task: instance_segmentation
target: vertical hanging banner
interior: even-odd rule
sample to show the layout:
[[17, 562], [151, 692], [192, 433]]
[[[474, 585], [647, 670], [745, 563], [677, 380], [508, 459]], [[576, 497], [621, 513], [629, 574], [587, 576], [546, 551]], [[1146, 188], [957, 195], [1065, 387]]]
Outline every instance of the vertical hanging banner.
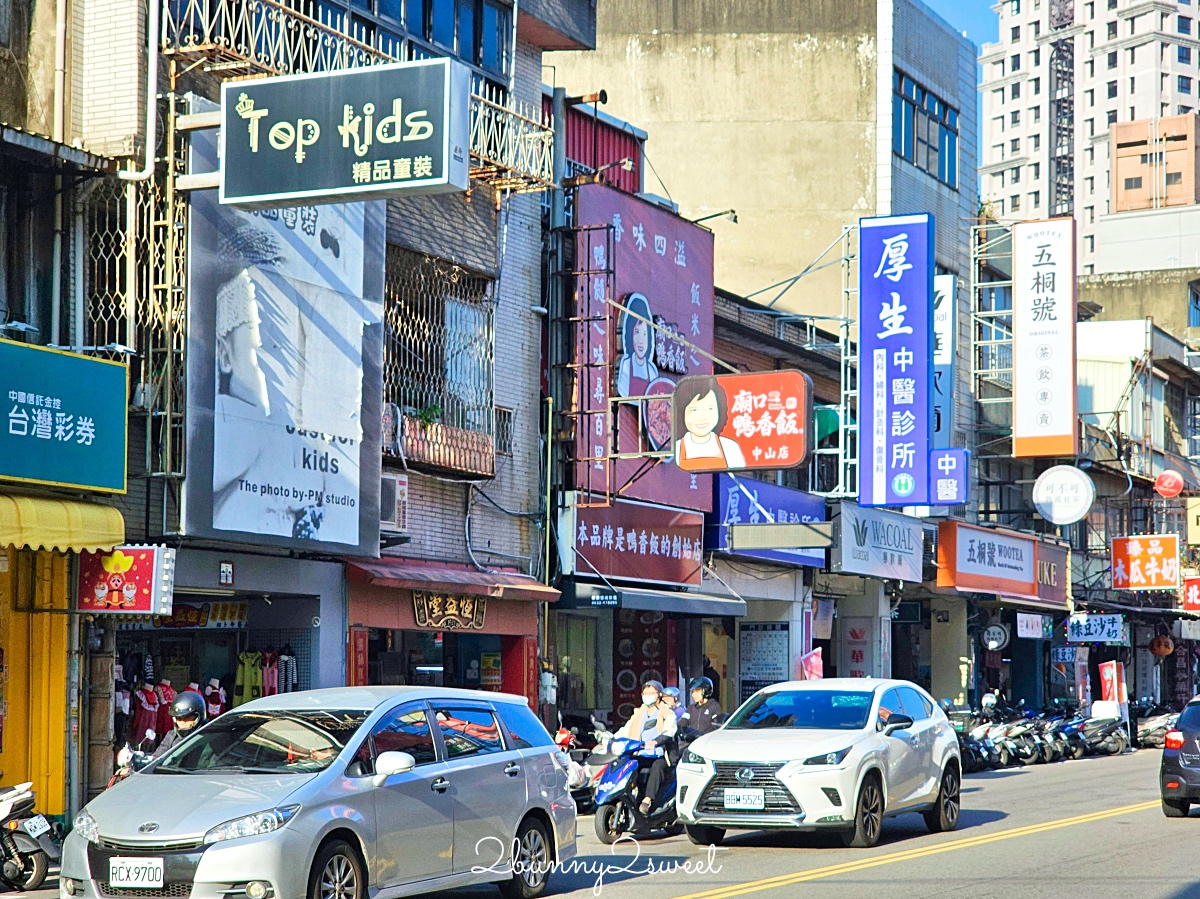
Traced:
[[954, 399], [957, 323], [957, 278], [952, 273], [934, 276], [933, 325], [934, 330], [933, 423], [933, 446], [937, 449], [948, 449], [951, 445], [955, 416]]
[[969, 500], [970, 451], [962, 448], [935, 449], [930, 455], [930, 487], [929, 505], [965, 505]]
[[932, 312], [934, 216], [927, 214], [860, 219], [859, 400], [859, 504], [864, 506], [925, 505], [929, 495], [929, 454], [932, 436], [933, 329]]
[[1079, 439], [1076, 387], [1076, 352], [1075, 348], [1076, 296], [1075, 224], [1073, 217], [1017, 223], [1013, 229], [1013, 457], [1071, 456], [1077, 454]]

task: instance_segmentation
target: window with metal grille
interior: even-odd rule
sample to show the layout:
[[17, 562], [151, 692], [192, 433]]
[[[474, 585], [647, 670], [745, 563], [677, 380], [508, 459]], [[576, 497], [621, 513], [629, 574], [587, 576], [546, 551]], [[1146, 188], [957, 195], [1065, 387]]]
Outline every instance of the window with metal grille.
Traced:
[[495, 437], [494, 374], [494, 281], [449, 262], [393, 246], [388, 247], [385, 304], [384, 402], [396, 404], [401, 418], [395, 453], [411, 465], [488, 476], [494, 474]]
[[498, 406], [495, 410], [495, 449], [498, 454], [510, 456], [514, 454], [514, 410]]

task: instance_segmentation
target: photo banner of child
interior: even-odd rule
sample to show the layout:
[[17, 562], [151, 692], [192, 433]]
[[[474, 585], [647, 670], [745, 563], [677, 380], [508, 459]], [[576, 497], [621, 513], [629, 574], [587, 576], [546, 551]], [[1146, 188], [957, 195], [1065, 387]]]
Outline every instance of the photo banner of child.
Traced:
[[812, 450], [813, 419], [811, 378], [802, 372], [788, 371], [683, 378], [677, 383], [673, 398], [673, 443], [677, 467], [690, 472], [716, 472], [747, 469], [777, 469], [797, 467], [805, 462]]

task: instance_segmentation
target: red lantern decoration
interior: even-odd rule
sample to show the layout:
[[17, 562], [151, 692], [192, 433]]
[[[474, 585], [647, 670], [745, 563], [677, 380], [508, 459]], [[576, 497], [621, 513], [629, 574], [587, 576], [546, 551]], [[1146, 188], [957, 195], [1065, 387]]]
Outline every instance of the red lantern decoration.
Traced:
[[1174, 650], [1174, 644], [1171, 636], [1161, 635], [1150, 640], [1149, 649], [1152, 655], [1159, 658], [1163, 658], [1171, 655]]

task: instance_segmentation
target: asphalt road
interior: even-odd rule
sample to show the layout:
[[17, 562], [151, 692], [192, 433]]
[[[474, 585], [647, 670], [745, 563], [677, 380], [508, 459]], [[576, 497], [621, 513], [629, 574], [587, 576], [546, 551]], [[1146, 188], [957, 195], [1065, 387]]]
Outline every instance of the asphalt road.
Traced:
[[[967, 776], [964, 786], [962, 820], [957, 833], [929, 835], [918, 815], [887, 820], [881, 844], [872, 850], [844, 849], [834, 836], [751, 833], [728, 837], [710, 862], [708, 852], [682, 837], [645, 840], [639, 845], [604, 846], [594, 837], [591, 817], [580, 818], [579, 858], [575, 871], [553, 874], [550, 895], [582, 899], [599, 895], [611, 899], [783, 899], [806, 894], [828, 899], [859, 899], [866, 896], [973, 899], [1061, 896], [1152, 899], [1200, 899], [1200, 870], [1195, 863], [1195, 847], [1200, 836], [1200, 809], [1188, 820], [1168, 820], [1160, 812], [1157, 789], [1158, 751], [1146, 750], [1116, 758], [1098, 758]], [[499, 894], [491, 887], [438, 894], [446, 899], [492, 899]], [[57, 894], [42, 890], [38, 899]]]

